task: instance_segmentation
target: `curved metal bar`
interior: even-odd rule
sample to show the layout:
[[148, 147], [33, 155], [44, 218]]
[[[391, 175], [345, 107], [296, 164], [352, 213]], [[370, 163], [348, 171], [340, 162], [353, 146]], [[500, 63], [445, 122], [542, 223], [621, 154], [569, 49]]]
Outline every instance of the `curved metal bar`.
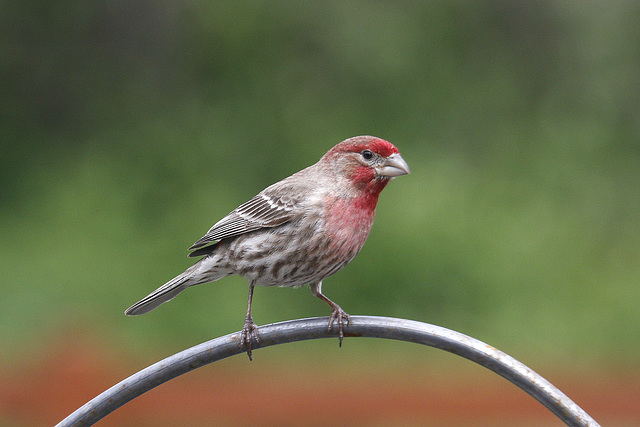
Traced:
[[[375, 316], [351, 316], [349, 325], [345, 329], [345, 336], [357, 337], [386, 338], [417, 343], [441, 349], [459, 355], [491, 370], [515, 384], [540, 402], [569, 426], [600, 426], [588, 414], [548, 381], [514, 358], [476, 339], [442, 327], [410, 320]], [[221, 359], [246, 352], [240, 344], [240, 333], [236, 332], [197, 345], [166, 358], [138, 372], [102, 393], [81, 407], [59, 423], [58, 427], [91, 425], [124, 404], [158, 385], [187, 372]], [[327, 331], [328, 317], [300, 319], [266, 325], [259, 327], [260, 344], [254, 343], [253, 349], [309, 339], [337, 337], [337, 330]]]

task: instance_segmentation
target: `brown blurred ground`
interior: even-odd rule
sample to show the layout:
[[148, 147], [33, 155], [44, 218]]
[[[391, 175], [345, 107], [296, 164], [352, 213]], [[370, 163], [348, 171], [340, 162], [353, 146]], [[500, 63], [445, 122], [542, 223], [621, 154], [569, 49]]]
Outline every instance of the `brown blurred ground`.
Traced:
[[[257, 362], [214, 364], [166, 383], [127, 404], [100, 421], [97, 425], [147, 425], [160, 426], [183, 425], [389, 425], [564, 425], [536, 401], [505, 380], [475, 366], [467, 373], [450, 369], [425, 377], [410, 366], [387, 373], [376, 370], [372, 374], [361, 366], [332, 368], [330, 360], [320, 368], [310, 363], [287, 367], [269, 362], [266, 357]], [[105, 352], [104, 346], [92, 344], [90, 340], [64, 339], [53, 346], [39, 358], [0, 371], [0, 423], [4, 425], [28, 426], [53, 425], [96, 395], [143, 367], [114, 349]], [[595, 374], [585, 379], [559, 372], [544, 375], [603, 425], [640, 425], [640, 371], [621, 374]]]

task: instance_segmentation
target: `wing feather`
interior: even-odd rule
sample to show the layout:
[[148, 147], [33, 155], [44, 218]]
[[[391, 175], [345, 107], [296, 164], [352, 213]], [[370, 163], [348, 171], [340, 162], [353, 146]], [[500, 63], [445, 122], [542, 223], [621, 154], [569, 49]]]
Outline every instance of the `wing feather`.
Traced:
[[[272, 194], [267, 194], [267, 189], [254, 197], [237, 208], [219, 221], [201, 238], [192, 245], [188, 250], [193, 250], [198, 249], [220, 240], [236, 236], [263, 228], [275, 227], [284, 223], [292, 219], [296, 214], [295, 207], [296, 203], [291, 198], [285, 197], [278, 197]], [[197, 256], [198, 251], [189, 255]]]

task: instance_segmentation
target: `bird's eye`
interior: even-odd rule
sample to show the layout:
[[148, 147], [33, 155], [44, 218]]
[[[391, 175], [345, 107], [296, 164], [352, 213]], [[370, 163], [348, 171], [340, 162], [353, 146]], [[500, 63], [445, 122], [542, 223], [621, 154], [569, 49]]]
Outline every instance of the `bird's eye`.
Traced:
[[374, 155], [372, 151], [368, 150], [365, 150], [361, 152], [362, 157], [366, 160], [370, 160], [372, 159]]

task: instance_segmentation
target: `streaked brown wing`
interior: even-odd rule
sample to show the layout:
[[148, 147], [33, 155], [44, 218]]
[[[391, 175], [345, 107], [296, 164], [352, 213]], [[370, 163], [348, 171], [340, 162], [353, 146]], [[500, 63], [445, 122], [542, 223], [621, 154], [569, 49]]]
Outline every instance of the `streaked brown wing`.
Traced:
[[290, 220], [294, 215], [294, 202], [288, 198], [284, 198], [266, 194], [262, 192], [240, 206], [219, 221], [201, 238], [192, 245], [189, 250], [199, 249], [212, 243], [212, 242], [239, 235], [263, 228], [274, 227], [282, 224]]

